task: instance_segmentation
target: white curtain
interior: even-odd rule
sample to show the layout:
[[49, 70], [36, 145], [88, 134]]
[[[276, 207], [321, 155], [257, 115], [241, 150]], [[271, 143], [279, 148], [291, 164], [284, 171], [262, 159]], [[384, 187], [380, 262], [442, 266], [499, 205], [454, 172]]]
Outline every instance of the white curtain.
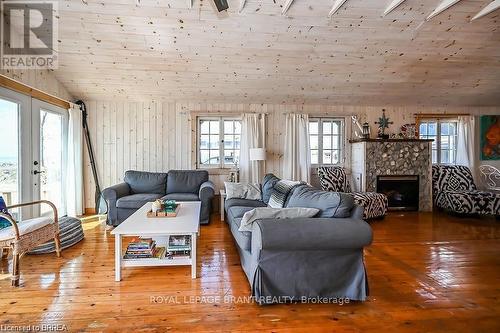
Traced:
[[285, 137], [283, 175], [284, 179], [309, 182], [311, 165], [309, 151], [309, 119], [308, 115], [300, 114], [287, 114], [285, 118]]
[[82, 113], [78, 105], [74, 105], [69, 109], [68, 144], [67, 164], [66, 162], [67, 168], [66, 172], [67, 178], [66, 184], [67, 184], [66, 194], [67, 200], [67, 210], [68, 216], [72, 216], [83, 215], [83, 142]]
[[265, 114], [247, 113], [242, 116], [242, 130], [240, 152], [240, 181], [246, 183], [260, 183], [262, 180], [265, 161], [250, 161], [249, 151], [253, 148], [265, 148], [266, 139], [265, 118]]
[[475, 139], [474, 132], [475, 134], [474, 116], [460, 116], [458, 124], [457, 143], [457, 148], [456, 165], [463, 165], [469, 167], [473, 174], [475, 174], [474, 164], [475, 160]]

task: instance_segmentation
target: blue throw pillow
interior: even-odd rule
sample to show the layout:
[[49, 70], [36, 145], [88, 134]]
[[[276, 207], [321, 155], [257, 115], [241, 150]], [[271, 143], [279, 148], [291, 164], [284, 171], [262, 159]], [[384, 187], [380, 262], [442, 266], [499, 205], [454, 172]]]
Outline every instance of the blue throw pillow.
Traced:
[[[0, 212], [5, 214], [11, 216], [7, 209], [5, 202], [2, 196], [0, 196]], [[12, 224], [6, 219], [2, 217], [0, 217], [0, 229], [6, 228], [12, 226]]]

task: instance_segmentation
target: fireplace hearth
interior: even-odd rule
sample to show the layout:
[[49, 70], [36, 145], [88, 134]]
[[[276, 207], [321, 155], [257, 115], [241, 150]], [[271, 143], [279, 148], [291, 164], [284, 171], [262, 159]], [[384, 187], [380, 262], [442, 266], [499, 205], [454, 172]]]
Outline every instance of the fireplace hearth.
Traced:
[[390, 210], [419, 211], [419, 175], [379, 175], [377, 178], [377, 192], [385, 194], [388, 199], [388, 206]]

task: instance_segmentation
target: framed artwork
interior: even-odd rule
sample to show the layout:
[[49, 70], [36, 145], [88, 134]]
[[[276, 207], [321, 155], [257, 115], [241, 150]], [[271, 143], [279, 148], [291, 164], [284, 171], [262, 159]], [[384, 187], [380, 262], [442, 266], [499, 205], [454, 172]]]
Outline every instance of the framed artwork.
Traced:
[[481, 160], [500, 160], [500, 115], [484, 115], [480, 117], [480, 154]]

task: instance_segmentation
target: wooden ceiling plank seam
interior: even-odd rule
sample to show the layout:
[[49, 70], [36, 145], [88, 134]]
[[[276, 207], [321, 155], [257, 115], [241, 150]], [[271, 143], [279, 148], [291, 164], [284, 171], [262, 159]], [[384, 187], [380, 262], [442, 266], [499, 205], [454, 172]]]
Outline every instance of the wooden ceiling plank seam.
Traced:
[[388, 14], [405, 1], [406, 0], [393, 0], [385, 10], [381, 16], [383, 17], [387, 15]]
[[428, 21], [434, 17], [438, 15], [451, 7], [461, 1], [462, 0], [443, 0], [426, 19], [426, 21]]
[[500, 0], [494, 0], [485, 7], [473, 17], [472, 16], [471, 21], [475, 20], [487, 15], [500, 8]]

